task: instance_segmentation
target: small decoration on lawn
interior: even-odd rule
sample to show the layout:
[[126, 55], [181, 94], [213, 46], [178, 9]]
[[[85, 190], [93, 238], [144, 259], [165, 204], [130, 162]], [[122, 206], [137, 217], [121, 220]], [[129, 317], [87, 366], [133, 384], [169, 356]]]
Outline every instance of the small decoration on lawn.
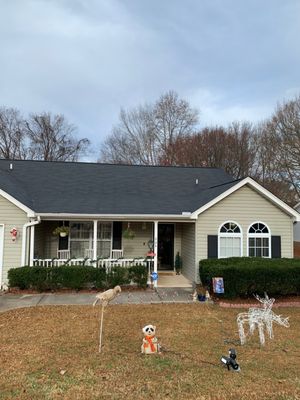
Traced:
[[239, 372], [240, 370], [239, 364], [236, 361], [236, 353], [235, 349], [229, 349], [229, 357], [225, 356], [222, 356], [221, 358], [221, 362], [227, 366], [228, 371], [231, 370], [236, 371], [234, 372]]
[[272, 297], [270, 300], [268, 296], [265, 292], [265, 298], [262, 298], [257, 295], [254, 297], [264, 306], [260, 307], [253, 307], [249, 308], [248, 312], [238, 314], [237, 319], [240, 340], [242, 345], [246, 343], [246, 336], [244, 326], [245, 323], [249, 324], [249, 334], [253, 334], [257, 326], [260, 342], [262, 346], [265, 342], [264, 327], [268, 334], [270, 339], [273, 339], [273, 322], [285, 327], [289, 327], [289, 323], [288, 319], [276, 314], [272, 310], [272, 306], [275, 301]]
[[197, 302], [198, 300], [198, 293], [196, 288], [192, 295], [193, 302]]
[[121, 293], [121, 288], [120, 286], [116, 286], [113, 288], [101, 293], [96, 294], [96, 299], [93, 304], [94, 307], [100, 300], [102, 306], [101, 311], [100, 329], [99, 338], [99, 353], [101, 353], [102, 345], [102, 340], [103, 322], [103, 318], [104, 308], [117, 296]]
[[213, 284], [213, 292], [219, 294], [223, 294], [224, 292], [224, 284], [223, 277], [214, 277], [212, 278]]
[[143, 338], [143, 342], [141, 348], [141, 352], [145, 354], [149, 354], [160, 353], [161, 349], [161, 347], [158, 343], [156, 336], [155, 337], [156, 331], [156, 327], [152, 325], [146, 325], [142, 330], [145, 337]]

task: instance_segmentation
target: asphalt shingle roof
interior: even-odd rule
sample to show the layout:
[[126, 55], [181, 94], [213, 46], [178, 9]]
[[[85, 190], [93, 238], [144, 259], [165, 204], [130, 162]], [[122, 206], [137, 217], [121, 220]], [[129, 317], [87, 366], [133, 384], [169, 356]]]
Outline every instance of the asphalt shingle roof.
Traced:
[[[237, 183], [221, 169], [213, 168], [199, 168], [115, 165], [94, 163], [54, 162], [10, 160], [0, 160], [0, 188], [37, 213], [109, 214], [182, 214], [182, 212], [193, 212], [213, 199]], [[12, 162], [13, 169], [9, 170]]]

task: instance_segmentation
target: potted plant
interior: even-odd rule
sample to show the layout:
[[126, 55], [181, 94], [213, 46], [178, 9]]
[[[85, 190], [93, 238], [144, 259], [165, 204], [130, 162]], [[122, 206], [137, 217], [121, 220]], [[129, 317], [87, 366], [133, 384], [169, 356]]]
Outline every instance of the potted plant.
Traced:
[[175, 258], [175, 267], [176, 273], [178, 276], [181, 272], [182, 268], [182, 259], [178, 251]]
[[65, 237], [69, 235], [69, 227], [67, 226], [59, 226], [58, 228], [57, 226], [53, 232], [53, 235], [58, 236]]
[[129, 222], [127, 228], [123, 231], [123, 235], [122, 233], [123, 238], [128, 239], [133, 239], [135, 237], [135, 233], [130, 227], [130, 225]]

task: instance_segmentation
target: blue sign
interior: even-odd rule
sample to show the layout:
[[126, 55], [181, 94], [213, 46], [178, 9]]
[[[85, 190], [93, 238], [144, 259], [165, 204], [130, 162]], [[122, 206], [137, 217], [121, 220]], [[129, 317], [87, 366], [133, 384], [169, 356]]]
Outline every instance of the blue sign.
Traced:
[[158, 281], [158, 274], [156, 272], [152, 272], [151, 275], [152, 280], [156, 281], [157, 279]]
[[213, 289], [214, 293], [221, 294], [225, 293], [224, 292], [224, 284], [223, 277], [214, 277], [212, 278], [213, 282]]

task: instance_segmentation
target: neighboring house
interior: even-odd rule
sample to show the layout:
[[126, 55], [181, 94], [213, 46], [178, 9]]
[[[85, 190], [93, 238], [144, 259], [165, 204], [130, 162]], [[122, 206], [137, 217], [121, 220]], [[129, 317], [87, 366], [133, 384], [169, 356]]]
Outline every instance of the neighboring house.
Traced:
[[[110, 165], [106, 164], [0, 160], [0, 268], [1, 284], [7, 283], [7, 269], [27, 265], [61, 265], [71, 258], [76, 258], [75, 262], [87, 258], [103, 263], [103, 257], [113, 263], [116, 258], [121, 265], [127, 265], [137, 258], [145, 259], [152, 240], [154, 256], [153, 265], [154, 270], [173, 270], [175, 254], [179, 251], [183, 262], [183, 275], [193, 281], [198, 281], [198, 261], [210, 257], [249, 256], [266, 257], [293, 257], [293, 223], [300, 220], [300, 214], [250, 178], [235, 181], [221, 169], [204, 168]], [[54, 229], [63, 225], [68, 226], [70, 231], [67, 237], [53, 236]], [[134, 238], [125, 238], [123, 232], [129, 228], [135, 234]]]
[[[298, 258], [300, 258], [300, 222], [298, 222], [294, 224], [294, 256]], [[300, 203], [299, 203], [294, 207], [296, 211], [300, 212]]]

